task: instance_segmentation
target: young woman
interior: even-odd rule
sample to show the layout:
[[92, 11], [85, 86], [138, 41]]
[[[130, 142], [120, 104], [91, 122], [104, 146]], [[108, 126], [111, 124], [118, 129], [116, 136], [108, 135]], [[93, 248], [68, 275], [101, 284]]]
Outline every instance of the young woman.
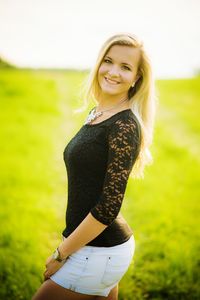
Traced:
[[44, 273], [44, 282], [31, 300], [53, 300], [110, 299], [114, 300], [118, 299], [118, 283], [126, 272], [132, 260], [135, 249], [135, 242], [132, 230], [123, 217], [120, 212], [129, 176], [142, 178], [145, 165], [153, 162], [149, 147], [152, 142], [155, 105], [154, 83], [151, 64], [142, 42], [134, 35], [123, 33], [112, 36], [107, 40], [100, 51], [96, 64], [89, 77], [86, 92], [86, 99], [93, 99], [97, 105], [91, 110], [85, 122], [77, 133], [68, 144], [64, 150], [64, 161], [66, 166], [68, 178], [68, 201], [66, 213], [66, 227], [62, 232], [63, 240], [55, 251], [46, 261], [46, 269]]

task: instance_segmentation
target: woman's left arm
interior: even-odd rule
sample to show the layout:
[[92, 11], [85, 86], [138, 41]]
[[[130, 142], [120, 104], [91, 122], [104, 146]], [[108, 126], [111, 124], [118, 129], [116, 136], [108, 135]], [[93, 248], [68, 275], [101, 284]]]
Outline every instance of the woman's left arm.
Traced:
[[[68, 256], [82, 247], [99, 235], [108, 225], [103, 224], [93, 217], [91, 213], [89, 213], [86, 217], [72, 233], [58, 246], [61, 257], [62, 258], [67, 258]], [[43, 275], [44, 275], [44, 281], [46, 280], [53, 274], [61, 268], [65, 261], [61, 262], [60, 262], [56, 260], [51, 256], [47, 259], [46, 264], [46, 269]]]
[[72, 233], [59, 245], [59, 249], [61, 254], [61, 258], [64, 258], [68, 256], [79, 249], [84, 246], [99, 235], [108, 225], [105, 225], [97, 220], [97, 219], [93, 217], [91, 213], [89, 213], [86, 217]]

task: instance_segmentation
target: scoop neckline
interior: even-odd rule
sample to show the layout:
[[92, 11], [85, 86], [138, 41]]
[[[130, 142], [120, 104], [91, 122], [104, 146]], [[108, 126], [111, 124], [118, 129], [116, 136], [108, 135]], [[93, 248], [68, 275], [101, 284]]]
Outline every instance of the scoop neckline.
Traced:
[[132, 112], [131, 108], [129, 108], [118, 112], [115, 114], [114, 114], [110, 117], [98, 123], [92, 124], [84, 124], [83, 126], [87, 127], [91, 127], [99, 125], [106, 122], [107, 121], [111, 119], [115, 116], [123, 112], [127, 111], [131, 111]]

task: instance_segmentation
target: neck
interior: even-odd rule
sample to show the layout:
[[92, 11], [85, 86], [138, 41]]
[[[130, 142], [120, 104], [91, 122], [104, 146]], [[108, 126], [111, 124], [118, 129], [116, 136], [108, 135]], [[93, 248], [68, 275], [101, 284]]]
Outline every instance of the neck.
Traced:
[[116, 96], [102, 97], [102, 96], [98, 98], [98, 106], [97, 104], [98, 111], [102, 111], [108, 109], [116, 110], [124, 108], [130, 108], [129, 101], [128, 102], [128, 97], [126, 95], [122, 95], [117, 97]]

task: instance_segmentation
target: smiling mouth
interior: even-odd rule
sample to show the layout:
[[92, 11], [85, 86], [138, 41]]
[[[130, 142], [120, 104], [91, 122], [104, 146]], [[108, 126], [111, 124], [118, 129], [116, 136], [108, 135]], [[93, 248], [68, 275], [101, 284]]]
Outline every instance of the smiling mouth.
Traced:
[[112, 80], [106, 77], [104, 77], [107, 82], [111, 84], [115, 85], [119, 84], [119, 82], [114, 80]]

